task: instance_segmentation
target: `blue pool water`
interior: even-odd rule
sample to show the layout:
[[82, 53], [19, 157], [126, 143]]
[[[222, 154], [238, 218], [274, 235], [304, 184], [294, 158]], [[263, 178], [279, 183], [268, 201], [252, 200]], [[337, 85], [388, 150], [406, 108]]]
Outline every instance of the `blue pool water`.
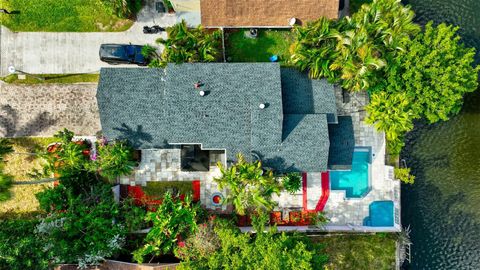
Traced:
[[369, 209], [369, 217], [366, 217], [363, 222], [365, 226], [380, 227], [390, 227], [394, 226], [394, 205], [393, 201], [375, 201], [370, 204]]
[[330, 171], [331, 190], [346, 190], [346, 197], [351, 198], [360, 198], [364, 196], [368, 193], [369, 189], [368, 172], [368, 165], [370, 161], [370, 151], [361, 151], [355, 150], [353, 157], [352, 170], [346, 171]]

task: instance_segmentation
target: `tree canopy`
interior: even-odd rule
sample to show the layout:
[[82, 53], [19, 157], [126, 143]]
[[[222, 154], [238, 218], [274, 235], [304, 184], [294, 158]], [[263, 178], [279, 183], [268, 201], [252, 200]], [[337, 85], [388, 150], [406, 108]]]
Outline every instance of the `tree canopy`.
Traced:
[[228, 188], [228, 194], [225, 203], [232, 203], [237, 214], [244, 215], [248, 213], [267, 211], [272, 210], [275, 205], [271, 198], [274, 193], [279, 194], [281, 189], [281, 185], [274, 176], [272, 171], [263, 170], [261, 161], [247, 162], [241, 154], [238, 154], [236, 163], [226, 169], [223, 164], [219, 162], [218, 166], [221, 172], [221, 177], [213, 179], [218, 183], [220, 188]]
[[169, 63], [202, 62], [214, 62], [220, 57], [221, 33], [219, 30], [211, 31], [205, 29], [200, 25], [195, 28], [188, 28], [186, 21], [182, 20], [183, 21], [167, 28], [167, 39], [158, 38], [157, 43], [164, 46], [162, 53], [158, 56], [151, 46], [149, 46], [141, 52], [147, 57], [150, 58], [150, 67], [165, 67]]
[[305, 25], [295, 27], [296, 40], [292, 48], [292, 63], [302, 70], [308, 70], [311, 78], [326, 78], [331, 82], [337, 82], [345, 89], [352, 91], [364, 90], [369, 92], [372, 101], [366, 108], [368, 115], [366, 122], [374, 125], [378, 131], [385, 131], [391, 154], [398, 154], [403, 146], [403, 135], [413, 128], [413, 119], [425, 118], [431, 123], [447, 119], [460, 111], [464, 94], [475, 90], [478, 85], [477, 81], [479, 68], [474, 66], [475, 49], [464, 47], [456, 33], [459, 28], [442, 24], [434, 26], [430, 21], [423, 30], [413, 22], [414, 13], [409, 6], [403, 6], [399, 0], [374, 0], [369, 4], [365, 4], [352, 16], [333, 21], [323, 18]]
[[[202, 245], [189, 245], [188, 239], [185, 247], [179, 248], [180, 256], [183, 260], [178, 269], [196, 269], [200, 270], [207, 269], [251, 269], [257, 270], [264, 269], [272, 270], [305, 269], [324, 269], [323, 267], [328, 260], [328, 256], [324, 254], [321, 246], [314, 244], [305, 236], [298, 234], [289, 235], [284, 232], [279, 234], [274, 230], [266, 232], [260, 232], [253, 236], [247, 234], [241, 233], [238, 228], [225, 224], [214, 226], [209, 233], [211, 236], [207, 239], [217, 239], [217, 242], [210, 246], [209, 252], [198, 252], [203, 250]], [[211, 244], [212, 240], [207, 242]]]

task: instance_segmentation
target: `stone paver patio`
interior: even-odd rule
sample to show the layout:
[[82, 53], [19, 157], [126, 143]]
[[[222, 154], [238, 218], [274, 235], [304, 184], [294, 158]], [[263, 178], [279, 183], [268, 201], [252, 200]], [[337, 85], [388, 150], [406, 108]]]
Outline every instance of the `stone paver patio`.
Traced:
[[[218, 160], [225, 164], [225, 155], [210, 152], [210, 162], [209, 171], [202, 172], [200, 171], [181, 171], [181, 151], [180, 147], [174, 147], [171, 149], [147, 149], [141, 151], [141, 161], [139, 165], [130, 176], [124, 176], [120, 178], [120, 184], [131, 185], [137, 185], [146, 186], [148, 181], [187, 181], [200, 180], [200, 203], [210, 209], [221, 209], [213, 204], [212, 199], [213, 194], [218, 192], [226, 196], [225, 191], [219, 189], [213, 178], [221, 176], [220, 171], [216, 164]], [[223, 211], [227, 210], [226, 204], [221, 207]]]
[[6, 84], [0, 81], [0, 137], [43, 136], [51, 136], [61, 129], [66, 128], [71, 130], [78, 135], [94, 135], [101, 130], [97, 103], [95, 97], [97, 84], [47, 84], [25, 85]]

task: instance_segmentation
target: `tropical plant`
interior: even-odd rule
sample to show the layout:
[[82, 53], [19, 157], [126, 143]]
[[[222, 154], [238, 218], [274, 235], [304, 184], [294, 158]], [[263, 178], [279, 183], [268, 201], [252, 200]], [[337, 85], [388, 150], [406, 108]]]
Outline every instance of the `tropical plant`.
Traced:
[[302, 185], [302, 179], [300, 173], [289, 173], [283, 177], [282, 180], [283, 188], [288, 192], [292, 194], [296, 193], [297, 192], [301, 189]]
[[115, 141], [110, 143], [102, 144], [97, 144], [97, 156], [94, 162], [100, 175], [110, 180], [116, 180], [117, 177], [130, 174], [135, 166], [135, 162], [133, 160], [133, 149], [124, 141]]
[[224, 224], [214, 226], [214, 232], [220, 243], [220, 247], [216, 246], [211, 249], [209, 253], [203, 253], [198, 250], [198, 246], [188, 245], [179, 249], [182, 261], [177, 269], [248, 269], [271, 269], [275, 270], [294, 269], [323, 269], [324, 266], [328, 259], [327, 255], [323, 254], [321, 246], [314, 244], [305, 236], [298, 234], [288, 235], [285, 233], [277, 233], [273, 230], [264, 233], [259, 231], [253, 238], [250, 234], [244, 234], [240, 232], [238, 228]]
[[[119, 206], [114, 200], [110, 185], [100, 183], [91, 187], [89, 192], [74, 197], [71, 192], [66, 192], [63, 199], [66, 203], [65, 208], [60, 211], [55, 207], [48, 207], [43, 209], [49, 214], [44, 218], [42, 218], [35, 231], [36, 236], [43, 241], [43, 250], [53, 255], [56, 263], [75, 263], [84, 267], [87, 265], [95, 265], [101, 262], [107, 257], [112, 256], [120, 251], [124, 244], [127, 230], [124, 224], [123, 214]], [[58, 199], [54, 199], [51, 203], [57, 203]], [[62, 189], [60, 186], [53, 189]], [[40, 193], [39, 197], [46, 196]], [[40, 205], [44, 207], [46, 203]]]
[[406, 184], [413, 184], [415, 179], [415, 176], [410, 174], [410, 168], [395, 168], [394, 171], [395, 178]]
[[310, 78], [327, 78], [332, 82], [337, 81], [339, 76], [330, 67], [338, 56], [338, 51], [336, 50], [337, 42], [336, 36], [339, 35], [339, 26], [343, 21], [337, 22], [329, 20], [327, 18], [323, 17], [315, 21], [309, 22], [304, 26], [296, 26], [292, 29], [295, 34], [295, 41], [291, 48], [291, 53], [292, 53], [290, 61], [301, 70], [308, 70]]
[[413, 119], [418, 118], [418, 116], [415, 112], [414, 105], [405, 92], [399, 93], [378, 92], [371, 95], [370, 104], [365, 107], [368, 114], [365, 122], [374, 126], [376, 130], [385, 132], [389, 150], [393, 154], [398, 154], [403, 146], [403, 135], [407, 132], [413, 129]]
[[271, 211], [276, 204], [270, 197], [274, 194], [279, 194], [281, 189], [281, 185], [273, 175], [273, 172], [269, 170], [267, 171], [263, 170], [261, 161], [247, 162], [242, 154], [238, 154], [236, 163], [227, 168], [220, 162], [216, 165], [220, 168], [221, 173], [221, 177], [213, 179], [219, 185], [220, 189], [224, 188], [228, 188], [226, 203], [232, 203], [237, 214], [244, 215], [251, 213], [266, 211]]
[[401, 4], [401, 0], [374, 0], [371, 4], [363, 5], [359, 11], [353, 14], [352, 19], [354, 25], [356, 29], [365, 29], [373, 43], [381, 48], [382, 54], [385, 54], [396, 51], [405, 51], [406, 45], [410, 40], [411, 37], [414, 36], [420, 32], [420, 26], [414, 23], [413, 19], [415, 15], [409, 6], [405, 6]]
[[173, 253], [178, 245], [179, 239], [185, 239], [196, 231], [197, 227], [197, 215], [199, 211], [199, 205], [193, 204], [188, 194], [183, 201], [178, 198], [175, 198], [168, 192], [164, 194], [162, 202], [158, 207], [156, 211], [147, 213], [145, 217], [145, 222], [151, 222], [153, 226], [145, 237], [143, 246], [132, 253], [135, 261], [142, 263], [147, 255], [150, 255], [150, 261], [156, 256]]
[[[347, 30], [338, 35], [338, 43], [336, 49], [339, 55], [330, 66], [330, 69], [338, 71], [341, 81], [342, 87], [351, 91], [367, 90], [374, 87], [382, 81], [382, 77], [379, 71], [386, 65], [386, 61], [382, 56], [382, 51], [372, 40], [366, 27], [358, 27], [356, 28]], [[353, 22], [349, 21], [351, 25]]]
[[477, 90], [479, 66], [474, 67], [475, 49], [466, 47], [460, 42], [460, 38], [456, 33], [459, 28], [442, 24], [435, 27], [430, 21], [425, 27], [424, 32], [416, 36], [408, 45], [408, 49], [399, 53], [398, 60], [400, 67], [397, 73], [389, 73], [387, 92], [404, 92], [415, 106], [415, 114], [426, 118], [431, 124], [441, 120], [448, 120], [450, 116], [458, 113], [462, 106], [464, 94]]
[[150, 67], [165, 67], [169, 63], [200, 62], [213, 62], [217, 60], [220, 54], [221, 31], [217, 30], [212, 32], [205, 30], [200, 24], [198, 27], [191, 29], [188, 28], [186, 21], [183, 20], [179, 23], [167, 28], [168, 39], [158, 39], [157, 43], [163, 45], [164, 49], [160, 57], [159, 61], [155, 61], [151, 63]]

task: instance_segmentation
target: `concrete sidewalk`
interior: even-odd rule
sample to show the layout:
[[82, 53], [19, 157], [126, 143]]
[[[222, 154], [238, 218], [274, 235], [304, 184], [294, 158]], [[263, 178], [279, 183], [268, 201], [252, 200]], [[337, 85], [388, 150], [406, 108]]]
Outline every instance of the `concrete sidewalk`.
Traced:
[[13, 66], [18, 70], [35, 74], [51, 74], [84, 73], [96, 72], [102, 67], [110, 66], [99, 60], [99, 46], [104, 43], [130, 43], [139, 45], [154, 44], [159, 37], [166, 38], [166, 33], [158, 34], [143, 34], [143, 26], [157, 24], [161, 26], [169, 26], [175, 24], [177, 18], [175, 14], [159, 13], [155, 11], [154, 0], [149, 0], [137, 16], [137, 20], [129, 30], [122, 32], [23, 32], [15, 33], [0, 25], [0, 77], [8, 75], [8, 66]]

